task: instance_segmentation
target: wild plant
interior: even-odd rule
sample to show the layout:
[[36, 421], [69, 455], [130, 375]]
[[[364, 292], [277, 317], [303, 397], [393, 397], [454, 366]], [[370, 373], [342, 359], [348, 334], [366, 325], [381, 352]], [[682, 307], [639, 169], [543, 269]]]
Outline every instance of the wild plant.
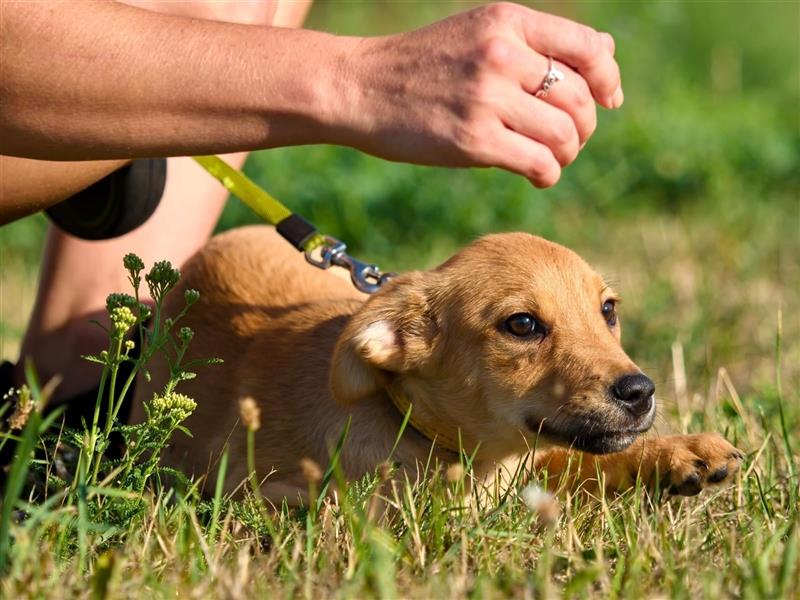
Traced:
[[[27, 383], [6, 395], [5, 404], [0, 409], [0, 417], [14, 406], [15, 410], [6, 421], [10, 431], [0, 431], [0, 451], [8, 443], [17, 444], [5, 486], [0, 531], [0, 570], [7, 563], [10, 546], [10, 525], [13, 520], [24, 521], [29, 529], [41, 518], [53, 519], [57, 513], [70, 515], [68, 531], [64, 532], [65, 547], [76, 545], [81, 563], [86, 562], [89, 533], [101, 531], [110, 540], [116, 528], [123, 530], [149, 504], [145, 496], [163, 491], [163, 479], [186, 484], [186, 490], [192, 490], [188, 480], [179, 472], [160, 465], [161, 453], [173, 435], [192, 435], [182, 424], [196, 408], [195, 400], [175, 390], [179, 383], [195, 377], [195, 368], [222, 361], [213, 358], [184, 361], [185, 356], [194, 334], [190, 327], [180, 327], [180, 322], [200, 296], [196, 290], [188, 289], [184, 292], [184, 306], [176, 316], [164, 315], [164, 303], [179, 281], [180, 272], [167, 261], [156, 262], [145, 275], [145, 265], [136, 254], [128, 254], [122, 259], [134, 294], [111, 293], [106, 302], [108, 325], [95, 321], [107, 334], [109, 346], [100, 353], [82, 357], [102, 367], [92, 418], [78, 427], [50, 427], [59, 420], [60, 410], [43, 418], [42, 412], [54, 385], [40, 387], [33, 366], [27, 365]], [[147, 366], [157, 356], [167, 362], [169, 377], [161, 392], [145, 403], [146, 418], [141, 424], [121, 423], [120, 412], [130, 398], [137, 377], [150, 378]], [[152, 306], [141, 301], [142, 280], [147, 284]], [[57, 468], [65, 460], [74, 464]], [[123, 377], [123, 365], [130, 366]], [[21, 495], [27, 489], [27, 499]]]

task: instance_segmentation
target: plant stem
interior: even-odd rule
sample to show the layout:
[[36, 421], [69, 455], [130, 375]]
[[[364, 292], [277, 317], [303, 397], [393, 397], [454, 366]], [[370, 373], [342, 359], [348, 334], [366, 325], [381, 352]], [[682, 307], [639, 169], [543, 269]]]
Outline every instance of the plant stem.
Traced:
[[[100, 383], [97, 394], [91, 429], [89, 433], [88, 445], [83, 448], [79, 457], [78, 466], [78, 471], [80, 472], [82, 464], [86, 464], [87, 460], [90, 467], [93, 459], [99, 431], [98, 426], [100, 410], [101, 405], [109, 370], [106, 364], [102, 371]], [[72, 483], [73, 492], [78, 484], [78, 477]]]
[[247, 461], [250, 484], [254, 495], [260, 506], [262, 501], [260, 489], [258, 483], [255, 465], [254, 450], [254, 437], [255, 431], [248, 427], [247, 434]]

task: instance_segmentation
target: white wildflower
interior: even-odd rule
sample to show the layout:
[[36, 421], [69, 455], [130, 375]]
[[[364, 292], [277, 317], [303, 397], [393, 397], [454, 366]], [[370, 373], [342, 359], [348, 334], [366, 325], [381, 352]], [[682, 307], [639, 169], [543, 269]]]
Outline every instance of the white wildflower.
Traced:
[[560, 513], [560, 507], [559, 503], [553, 494], [540, 486], [535, 484], [529, 484], [520, 491], [520, 498], [530, 511], [536, 514], [541, 522], [545, 524], [550, 524], [556, 521]]

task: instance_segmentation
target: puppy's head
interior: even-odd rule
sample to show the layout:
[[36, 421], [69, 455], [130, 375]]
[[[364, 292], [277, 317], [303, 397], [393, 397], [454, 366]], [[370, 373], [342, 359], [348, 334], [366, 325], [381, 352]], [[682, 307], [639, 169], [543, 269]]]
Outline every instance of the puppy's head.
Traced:
[[534, 437], [596, 453], [620, 451], [651, 426], [654, 416], [653, 384], [622, 351], [616, 294], [579, 256], [564, 247], [525, 233], [491, 235], [478, 240], [436, 269], [399, 276], [371, 298], [346, 326], [336, 345], [331, 372], [331, 386], [337, 402], [348, 405], [375, 394], [388, 385], [402, 385], [414, 406], [414, 413], [432, 429], [456, 440], [460, 434], [465, 448], [479, 444], [482, 453], [497, 456], [524, 450]]

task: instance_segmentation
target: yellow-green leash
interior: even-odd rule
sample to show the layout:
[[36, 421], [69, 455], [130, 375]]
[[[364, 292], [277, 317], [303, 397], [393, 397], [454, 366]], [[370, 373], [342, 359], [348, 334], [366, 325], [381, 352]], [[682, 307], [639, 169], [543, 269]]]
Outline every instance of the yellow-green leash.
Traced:
[[275, 226], [277, 231], [296, 248], [304, 252], [307, 261], [318, 268], [326, 269], [332, 266], [339, 266], [350, 270], [351, 279], [356, 288], [366, 293], [374, 293], [390, 278], [392, 274], [383, 274], [377, 266], [360, 261], [346, 254], [346, 245], [335, 238], [321, 234], [313, 225], [294, 213], [240, 171], [232, 167], [217, 155], [193, 157], [197, 162], [232, 194], [236, 196], [265, 221]]

